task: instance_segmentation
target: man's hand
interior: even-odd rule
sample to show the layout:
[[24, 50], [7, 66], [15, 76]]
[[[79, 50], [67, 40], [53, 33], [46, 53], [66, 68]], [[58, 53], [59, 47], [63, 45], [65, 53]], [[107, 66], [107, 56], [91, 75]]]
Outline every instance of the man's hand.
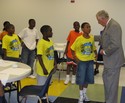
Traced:
[[101, 56], [102, 55], [104, 55], [104, 50], [102, 48], [100, 51]]

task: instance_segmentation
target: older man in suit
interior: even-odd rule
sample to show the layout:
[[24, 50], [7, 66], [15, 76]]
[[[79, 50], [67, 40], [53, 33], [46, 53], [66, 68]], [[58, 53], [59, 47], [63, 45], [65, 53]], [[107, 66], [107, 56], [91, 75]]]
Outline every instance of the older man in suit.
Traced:
[[124, 56], [124, 54], [122, 44], [122, 32], [121, 27], [114, 19], [110, 18], [108, 13], [104, 10], [100, 10], [96, 15], [97, 20], [99, 24], [103, 26], [104, 28], [101, 38], [101, 44], [103, 49], [101, 49], [100, 54], [104, 55], [103, 56], [104, 63], [103, 80], [104, 84], [105, 98], [106, 103], [118, 103], [118, 86], [119, 82], [120, 70], [125, 61]]

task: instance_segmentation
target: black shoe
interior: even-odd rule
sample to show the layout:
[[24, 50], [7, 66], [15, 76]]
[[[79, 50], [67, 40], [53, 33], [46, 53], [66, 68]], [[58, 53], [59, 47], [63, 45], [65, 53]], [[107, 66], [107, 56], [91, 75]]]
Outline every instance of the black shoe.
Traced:
[[94, 70], [94, 75], [98, 74], [99, 72], [99, 70], [97, 69]]

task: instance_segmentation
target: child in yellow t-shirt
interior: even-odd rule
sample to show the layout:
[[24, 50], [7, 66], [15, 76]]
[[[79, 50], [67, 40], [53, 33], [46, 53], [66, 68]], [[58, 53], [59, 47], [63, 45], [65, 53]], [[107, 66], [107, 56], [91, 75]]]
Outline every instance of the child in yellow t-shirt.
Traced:
[[46, 81], [47, 77], [50, 72], [54, 67], [54, 48], [53, 44], [55, 44], [48, 38], [52, 37], [53, 33], [52, 34], [52, 29], [49, 25], [46, 25], [42, 26], [40, 30], [43, 35], [43, 38], [40, 40], [39, 41], [37, 45], [37, 58], [38, 58], [36, 66], [37, 66], [37, 72], [36, 70], [37, 74], [37, 79], [38, 85], [44, 85], [45, 81]]
[[[42, 33], [43, 37], [42, 39], [38, 41], [37, 48], [37, 60], [36, 65], [37, 71], [36, 69], [37, 75], [37, 84], [40, 85], [44, 85], [47, 79], [47, 77], [49, 74], [51, 70], [55, 68], [54, 66], [55, 62], [54, 55], [54, 48], [53, 44], [55, 44], [48, 38], [51, 38], [53, 34], [52, 29], [49, 25], [45, 25], [41, 27], [40, 32]], [[44, 102], [46, 102], [46, 97], [43, 97], [42, 100]]]
[[8, 34], [3, 37], [2, 42], [2, 47], [4, 56], [3, 59], [5, 60], [20, 61], [19, 57], [20, 53], [19, 44], [20, 46], [20, 41], [17, 35], [15, 33], [14, 35], [15, 29], [15, 28], [13, 24], [9, 24], [9, 26], [8, 24], [6, 28], [8, 33]]
[[83, 101], [89, 101], [89, 99], [86, 94], [86, 89], [87, 91], [88, 84], [93, 84], [94, 82], [94, 60], [96, 59], [97, 53], [94, 41], [94, 38], [91, 34], [90, 36], [91, 27], [89, 23], [86, 22], [81, 25], [82, 32], [83, 30], [83, 35], [79, 36], [75, 41], [71, 47], [73, 56], [77, 64], [76, 80], [76, 84], [80, 85], [79, 86], [80, 94], [79, 102], [77, 103], [83, 103]]

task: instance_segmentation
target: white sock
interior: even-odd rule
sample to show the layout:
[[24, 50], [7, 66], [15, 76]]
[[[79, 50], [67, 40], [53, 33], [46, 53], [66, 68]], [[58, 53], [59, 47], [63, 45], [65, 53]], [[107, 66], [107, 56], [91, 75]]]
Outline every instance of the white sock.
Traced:
[[83, 94], [86, 94], [87, 88], [83, 88]]
[[69, 78], [69, 75], [66, 75], [67, 78]]
[[77, 76], [73, 75], [72, 74], [72, 78], [75, 78]]

